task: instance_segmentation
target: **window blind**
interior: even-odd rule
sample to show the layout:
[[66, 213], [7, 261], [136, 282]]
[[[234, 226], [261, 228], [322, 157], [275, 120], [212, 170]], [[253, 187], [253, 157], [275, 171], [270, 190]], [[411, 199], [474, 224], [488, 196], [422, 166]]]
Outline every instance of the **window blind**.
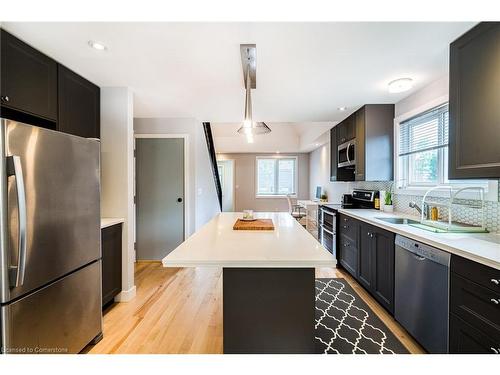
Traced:
[[418, 115], [410, 119], [400, 123], [400, 139], [399, 156], [403, 156], [425, 151], [441, 148], [448, 146], [448, 105], [446, 104]]

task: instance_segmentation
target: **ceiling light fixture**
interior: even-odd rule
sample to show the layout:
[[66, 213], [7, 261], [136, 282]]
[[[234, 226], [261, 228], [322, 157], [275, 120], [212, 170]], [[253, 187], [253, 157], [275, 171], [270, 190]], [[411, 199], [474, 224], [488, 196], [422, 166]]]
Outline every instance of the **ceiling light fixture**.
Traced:
[[238, 129], [238, 133], [245, 135], [248, 143], [253, 143], [253, 136], [255, 135], [271, 133], [271, 129], [263, 122], [253, 122], [252, 112], [251, 89], [256, 87], [256, 48], [255, 44], [242, 44], [240, 47], [244, 77], [245, 89], [245, 105], [244, 120], [242, 126]]
[[410, 78], [402, 78], [391, 81], [388, 85], [388, 91], [391, 93], [399, 93], [404, 92], [410, 90], [413, 86], [413, 80]]
[[106, 50], [107, 48], [103, 43], [95, 41], [90, 40], [88, 43], [90, 47], [91, 47], [97, 50], [102, 51]]
[[344, 107], [338, 107], [338, 110], [340, 111], [344, 111], [348, 108]]

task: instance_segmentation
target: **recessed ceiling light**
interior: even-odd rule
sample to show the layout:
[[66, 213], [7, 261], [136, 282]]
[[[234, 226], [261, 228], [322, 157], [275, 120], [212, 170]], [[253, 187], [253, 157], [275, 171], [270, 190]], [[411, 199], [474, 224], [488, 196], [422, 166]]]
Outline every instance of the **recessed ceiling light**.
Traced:
[[344, 107], [338, 107], [338, 110], [340, 111], [344, 111], [348, 108]]
[[88, 42], [89, 46], [97, 50], [103, 51], [107, 49], [107, 48], [104, 44], [100, 42], [94, 41], [92, 41], [92, 40]]
[[413, 86], [413, 80], [410, 78], [401, 78], [390, 82], [388, 85], [388, 91], [391, 93], [397, 93], [404, 92], [410, 90]]

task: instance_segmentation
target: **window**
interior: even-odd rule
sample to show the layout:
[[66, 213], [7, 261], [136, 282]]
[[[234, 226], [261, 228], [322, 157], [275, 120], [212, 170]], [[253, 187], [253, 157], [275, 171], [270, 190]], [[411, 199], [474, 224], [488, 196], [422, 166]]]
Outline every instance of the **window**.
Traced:
[[297, 157], [256, 157], [256, 196], [260, 197], [273, 196], [296, 195], [297, 175]]
[[398, 135], [399, 133], [397, 171], [397, 179], [399, 187], [408, 188], [426, 188], [439, 185], [457, 185], [480, 186], [488, 188], [488, 180], [448, 180], [448, 104], [443, 104], [399, 123]]

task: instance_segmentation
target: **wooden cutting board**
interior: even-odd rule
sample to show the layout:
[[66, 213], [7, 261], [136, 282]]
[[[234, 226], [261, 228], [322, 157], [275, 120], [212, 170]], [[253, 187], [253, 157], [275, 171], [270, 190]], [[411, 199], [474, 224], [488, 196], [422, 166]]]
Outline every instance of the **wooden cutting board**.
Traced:
[[240, 219], [238, 219], [233, 226], [233, 230], [252, 230], [259, 231], [270, 230], [274, 230], [274, 227], [272, 219], [257, 219], [253, 221], [244, 221]]

